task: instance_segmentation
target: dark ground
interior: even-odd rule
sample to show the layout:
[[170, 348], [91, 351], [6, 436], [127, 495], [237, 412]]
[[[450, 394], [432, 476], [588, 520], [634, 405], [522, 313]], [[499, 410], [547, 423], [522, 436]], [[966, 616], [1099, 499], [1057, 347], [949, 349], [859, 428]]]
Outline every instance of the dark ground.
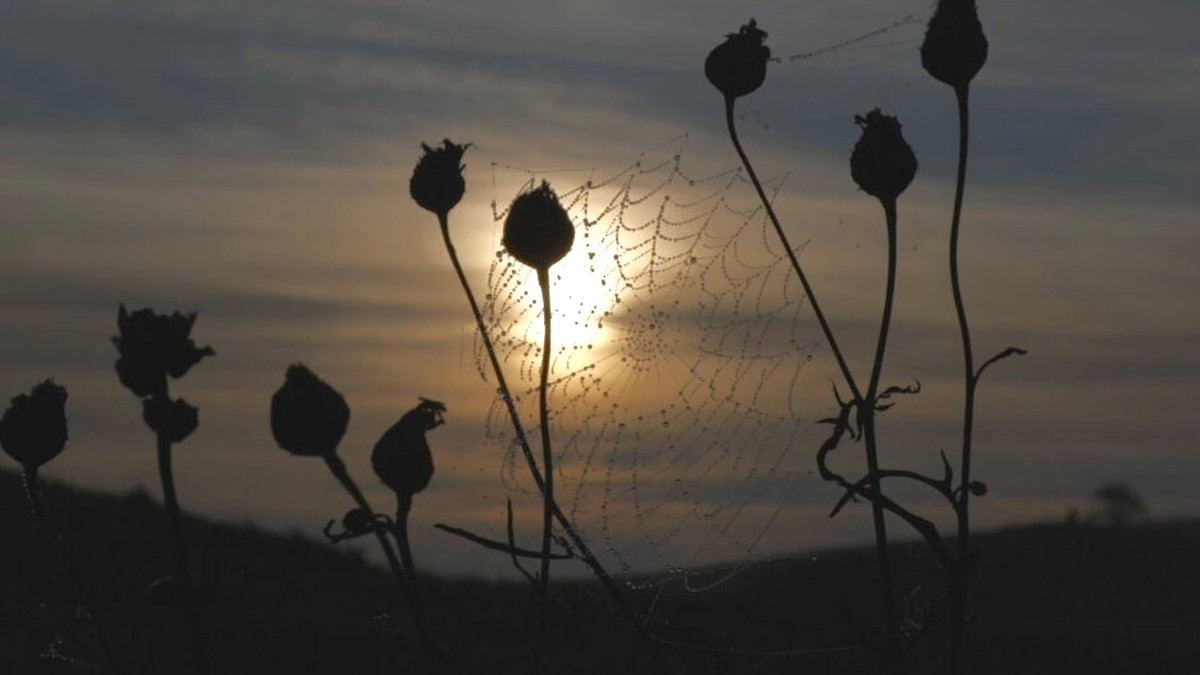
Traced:
[[[982, 552], [973, 580], [974, 619], [969, 629], [966, 673], [973, 675], [1200, 674], [1197, 652], [1200, 625], [1200, 522], [1171, 522], [1112, 528], [1078, 525], [1042, 525], [982, 534], [977, 541]], [[188, 520], [194, 563], [207, 594], [203, 617], [215, 674], [322, 673], [418, 673], [407, 618], [392, 621], [410, 636], [398, 642], [385, 616], [393, 591], [390, 579], [351, 554], [315, 540], [275, 536], [252, 528]], [[704, 593], [687, 592], [679, 580], [663, 589], [647, 627], [659, 638], [692, 647], [660, 646], [674, 673], [871, 673], [873, 660], [852, 626], [872, 627], [877, 603], [873, 554], [864, 549], [820, 553], [761, 563]], [[95, 595], [93, 623], [107, 635], [125, 675], [190, 673], [186, 624], [173, 608], [155, 601], [149, 586], [171, 569], [163, 512], [145, 493], [112, 498], [52, 484], [45, 488], [46, 503]], [[107, 672], [96, 641], [76, 617], [76, 593], [61, 559], [48, 542], [32, 548], [28, 514], [19, 482], [11, 473], [0, 473], [0, 662], [0, 675]], [[434, 638], [453, 658], [451, 673], [528, 673], [537, 613], [529, 585], [426, 578], [424, 591]], [[558, 604], [551, 623], [549, 663], [542, 673], [597, 673], [627, 675], [654, 671], [645, 646], [594, 583], [557, 585]], [[945, 596], [942, 576], [917, 544], [897, 547], [915, 675], [943, 672], [944, 625], [935, 614]], [[651, 590], [630, 591], [631, 604], [644, 611], [654, 600]]]

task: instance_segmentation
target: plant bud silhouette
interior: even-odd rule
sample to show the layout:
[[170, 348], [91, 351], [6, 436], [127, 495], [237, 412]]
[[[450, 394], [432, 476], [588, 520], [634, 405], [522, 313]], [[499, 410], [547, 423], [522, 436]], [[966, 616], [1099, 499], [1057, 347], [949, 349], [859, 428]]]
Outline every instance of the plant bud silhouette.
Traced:
[[343, 517], [342, 524], [344, 529], [348, 532], [354, 533], [368, 531], [374, 521], [372, 514], [360, 508], [350, 509]]
[[424, 143], [420, 144], [424, 152], [414, 169], [410, 182], [410, 194], [420, 207], [444, 217], [461, 199], [465, 192], [465, 183], [462, 173], [465, 167], [461, 162], [464, 153], [472, 144], [458, 145], [445, 138], [441, 147], [434, 148]]
[[540, 186], [515, 198], [510, 207], [504, 226], [502, 244], [511, 255], [522, 263], [539, 270], [545, 270], [564, 257], [571, 249], [575, 234], [573, 223], [547, 182], [543, 181]]
[[63, 451], [68, 436], [65, 412], [66, 390], [49, 379], [35, 386], [29, 394], [21, 394], [11, 399], [11, 404], [0, 420], [0, 447], [27, 471], [35, 471]]
[[286, 451], [299, 456], [333, 456], [345, 432], [349, 423], [350, 410], [343, 396], [300, 363], [288, 367], [283, 385], [271, 398], [271, 428], [277, 444]]
[[936, 79], [956, 88], [966, 87], [985, 64], [988, 54], [988, 43], [979, 20], [975, 0], [940, 0], [928, 24], [925, 38], [920, 50], [923, 68]]
[[738, 32], [727, 34], [725, 42], [719, 45], [710, 52], [705, 62], [705, 75], [710, 82], [730, 100], [752, 93], [760, 87], [765, 79], [767, 63], [770, 57], [770, 50], [764, 43], [767, 33], [757, 28], [756, 21], [752, 18], [748, 24], [741, 26]]
[[432, 457], [426, 438], [426, 432], [444, 423], [443, 415], [446, 410], [445, 405], [437, 401], [422, 398], [420, 404], [403, 415], [380, 439], [375, 446], [372, 455], [372, 467], [381, 481], [399, 495], [410, 497], [420, 492], [428, 485], [434, 472]]
[[917, 160], [911, 148], [902, 136], [900, 123], [897, 118], [882, 114], [879, 109], [874, 109], [865, 116], [856, 116], [855, 121], [862, 129], [862, 134], [851, 155], [851, 172], [853, 180], [862, 190], [884, 202], [893, 201], [907, 188], [914, 178], [917, 167]]
[[177, 443], [187, 438], [198, 427], [198, 409], [190, 405], [182, 398], [172, 401], [167, 396], [157, 395], [143, 400], [143, 419], [149, 428], [173, 443]]
[[122, 303], [119, 308], [118, 321], [119, 335], [112, 339], [120, 355], [115, 367], [121, 382], [140, 398], [166, 392], [166, 377], [179, 378], [204, 357], [216, 355], [211, 347], [197, 348], [190, 335], [197, 314], [184, 315], [178, 312], [168, 315], [161, 315], [148, 308], [129, 313]]

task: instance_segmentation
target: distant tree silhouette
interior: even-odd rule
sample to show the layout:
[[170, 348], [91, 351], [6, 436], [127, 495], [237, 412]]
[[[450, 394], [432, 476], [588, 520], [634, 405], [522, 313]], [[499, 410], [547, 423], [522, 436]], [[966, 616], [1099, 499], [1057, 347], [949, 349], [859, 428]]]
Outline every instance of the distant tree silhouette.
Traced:
[[1101, 487], [1093, 493], [1093, 497], [1097, 503], [1097, 512], [1095, 516], [1098, 522], [1115, 527], [1121, 527], [1134, 521], [1146, 518], [1148, 510], [1146, 505], [1142, 498], [1126, 483], [1111, 483]]

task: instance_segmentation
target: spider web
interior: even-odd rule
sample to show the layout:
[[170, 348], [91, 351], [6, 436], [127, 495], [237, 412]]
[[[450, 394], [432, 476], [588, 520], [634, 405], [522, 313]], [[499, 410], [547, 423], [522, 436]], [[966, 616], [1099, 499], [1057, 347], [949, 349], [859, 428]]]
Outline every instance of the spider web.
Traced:
[[[535, 455], [540, 457], [537, 404], [542, 342], [542, 306], [534, 272], [499, 250], [499, 232], [513, 196], [548, 179], [577, 228], [572, 252], [551, 269], [552, 335], [549, 401], [557, 501], [611, 572], [639, 576], [627, 586], [648, 593], [647, 621], [668, 587], [695, 594], [713, 590], [796, 543], [770, 533], [798, 512], [797, 496], [817, 485], [814, 453], [822, 437], [815, 421], [830, 413], [829, 381], [808, 371], [823, 348], [820, 332], [784, 250], [740, 165], [702, 171], [686, 161], [687, 135], [643, 152], [622, 167], [576, 171], [539, 171], [492, 163], [492, 205], [497, 253], [489, 272], [484, 312]], [[487, 441], [503, 448], [502, 479], [511, 497], [539, 500], [503, 403], [498, 397], [487, 414]], [[871, 42], [900, 28], [924, 22], [931, 7], [832, 45], [780, 59], [785, 64], [846, 51], [885, 46]], [[492, 380], [484, 346], [476, 339], [475, 362], [483, 378]], [[765, 181], [772, 198], [786, 183], [786, 175]], [[785, 655], [813, 651], [801, 649], [756, 651], [746, 653]]]
[[[725, 560], [753, 560], [766, 533], [786, 510], [800, 477], [812, 474], [811, 412], [797, 397], [798, 385], [817, 347], [815, 327], [786, 256], [740, 169], [731, 168], [697, 176], [684, 169], [684, 136], [670, 149], [644, 153], [628, 165], [606, 172], [591, 169], [583, 182], [553, 182], [578, 229], [573, 252], [551, 270], [552, 332], [550, 402], [558, 501], [585, 535], [596, 539], [620, 572], [662, 571], [677, 575], [694, 566]], [[524, 420], [535, 420], [542, 337], [540, 298], [533, 272], [499, 251], [489, 273], [489, 290], [484, 309]], [[488, 417], [488, 435], [506, 446], [503, 476], [510, 491], [535, 493], [504, 407], [497, 403]], [[532, 187], [543, 176], [528, 171], [522, 189]], [[495, 164], [496, 183], [502, 174], [521, 170]], [[710, 586], [739, 571], [737, 566], [709, 581]], [[492, 205], [498, 227], [508, 210]], [[475, 355], [482, 373], [486, 362], [480, 346]]]

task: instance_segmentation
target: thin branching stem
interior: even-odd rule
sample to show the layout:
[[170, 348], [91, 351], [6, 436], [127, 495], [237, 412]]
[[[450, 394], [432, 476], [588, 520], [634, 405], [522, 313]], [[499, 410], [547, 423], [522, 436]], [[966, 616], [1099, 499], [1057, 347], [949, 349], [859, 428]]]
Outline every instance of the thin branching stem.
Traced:
[[181, 520], [181, 512], [176, 493], [172, 465], [172, 443], [165, 434], [157, 433], [157, 450], [158, 468], [176, 559], [176, 570], [179, 581], [182, 585], [187, 599], [186, 605], [190, 627], [194, 668], [199, 675], [207, 675], [210, 670], [199, 614], [199, 598], [192, 578], [188, 553]]
[[85, 583], [68, 548], [59, 533], [52, 525], [41, 502], [40, 490], [36, 470], [26, 468], [21, 475], [29, 502], [35, 535], [40, 532], [51, 540], [67, 567], [67, 571], [75, 586], [78, 599], [84, 611], [88, 615], [86, 625], [100, 646], [111, 670], [117, 675], [121, 675], [122, 671], [119, 667], [112, 648], [100, 624], [100, 618], [96, 615], [95, 606], [89, 585]]
[[963, 433], [960, 472], [959, 506], [956, 510], [959, 548], [958, 562], [952, 573], [951, 602], [952, 606], [950, 671], [951, 675], [957, 674], [964, 627], [968, 586], [967, 565], [969, 550], [969, 489], [976, 386], [977, 382], [971, 338], [960, 282], [958, 257], [961, 214], [964, 195], [969, 143], [969, 85], [955, 86], [959, 125], [959, 147], [956, 185], [952, 217], [949, 252], [950, 280], [963, 348], [964, 370], [964, 391]]
[[544, 652], [549, 604], [550, 552], [553, 518], [554, 489], [553, 456], [551, 441], [547, 395], [552, 339], [552, 315], [548, 267], [539, 267], [536, 272], [543, 302], [543, 341], [539, 388], [539, 415], [543, 455], [543, 475], [545, 488], [543, 492], [543, 524], [539, 592], [541, 608], [539, 654]]
[[[752, 183], [801, 284], [849, 389], [864, 411], [864, 436], [866, 444], [869, 474], [873, 476], [872, 489], [875, 494], [881, 495], [878, 482], [878, 466], [874, 425], [874, 399], [886, 341], [887, 326], [890, 321], [891, 300], [894, 281], [894, 245], [895, 204], [885, 206], [889, 222], [889, 286], [884, 318], [869, 390], [865, 399], [855, 380], [809, 282], [752, 165], [739, 140], [734, 119], [735, 98], [725, 97], [725, 119], [731, 141]], [[886, 527], [882, 506], [876, 501], [872, 501], [872, 511], [883, 592], [885, 613], [889, 634], [889, 658], [897, 663], [896, 668], [903, 669], [902, 648], [899, 641], [899, 627], [892, 590]]]
[[[538, 491], [545, 492], [545, 483], [539, 470], [509, 387], [507, 383], [483, 315], [467, 280], [449, 233], [448, 214], [439, 213], [438, 218], [444, 244], [477, 323], [477, 328], [495, 375], [500, 395], [506, 405], [517, 440]], [[550, 502], [554, 517], [567, 535], [579, 556], [605, 588], [623, 614], [647, 644], [660, 672], [669, 672], [659, 653], [659, 649], [646, 632], [641, 620], [625, 599], [617, 583], [607, 571], [555, 500]]]
[[752, 183], [800, 282], [844, 378], [855, 399], [862, 400], [861, 393], [810, 284], [789, 241], [752, 165], [741, 144], [737, 132], [734, 117], [735, 98], [725, 97], [725, 118], [730, 139]]
[[[885, 214], [888, 244], [887, 281], [881, 323], [866, 398], [860, 405], [870, 485], [874, 494], [882, 496], [875, 424], [876, 411], [874, 403], [883, 366], [894, 301], [896, 266], [896, 223], [897, 217], [896, 200], [881, 200]], [[881, 581], [883, 603], [888, 630], [887, 665], [893, 673], [904, 673], [903, 647], [900, 639], [899, 622], [893, 590], [887, 529], [883, 506], [878, 500], [872, 500], [871, 504]]]
[[[413, 589], [397, 555], [388, 541], [384, 531], [378, 528], [372, 528], [378, 542], [386, 558], [395, 581], [401, 592], [401, 596], [407, 599], [411, 607], [421, 646], [435, 672], [437, 667], [436, 653], [423, 620], [423, 615], [418, 611]], [[375, 512], [349, 473], [342, 459], [334, 453], [323, 456], [330, 471], [351, 497], [359, 509], [368, 514], [374, 514]]]
[[[487, 538], [462, 528], [455, 527], [441, 523], [435, 523], [433, 527], [452, 535], [460, 537], [480, 546], [518, 558], [541, 559], [542, 555], [541, 551], [522, 548], [517, 546], [510, 542], [506, 543]], [[578, 557], [567, 553], [550, 553], [549, 557], [553, 560], [570, 560]], [[533, 585], [537, 585], [536, 580]]]

